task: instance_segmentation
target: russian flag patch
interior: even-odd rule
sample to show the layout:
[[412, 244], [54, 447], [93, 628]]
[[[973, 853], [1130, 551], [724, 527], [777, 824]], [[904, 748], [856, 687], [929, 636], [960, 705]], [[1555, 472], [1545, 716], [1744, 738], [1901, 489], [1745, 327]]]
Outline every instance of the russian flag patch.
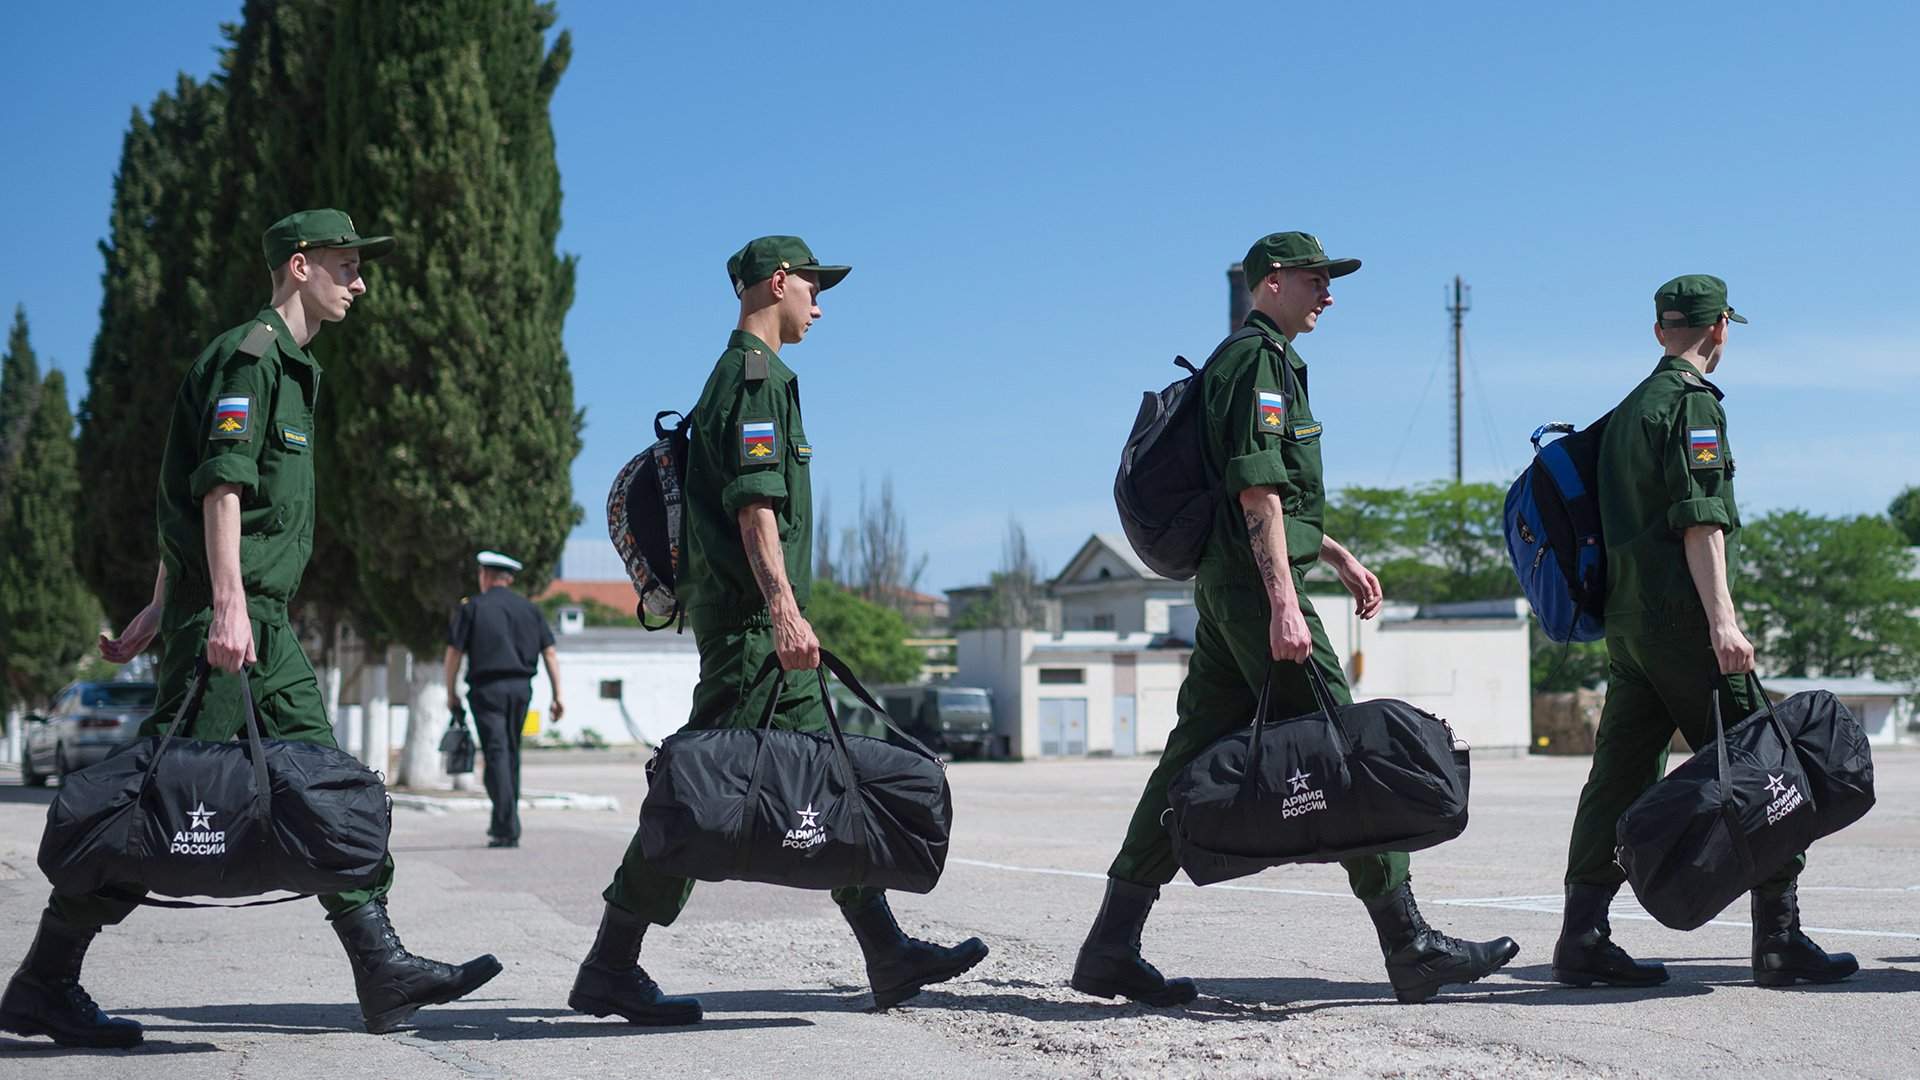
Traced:
[[1283, 430], [1286, 407], [1286, 399], [1284, 394], [1265, 390], [1257, 390], [1256, 419], [1258, 428], [1263, 431], [1277, 434]]
[[251, 425], [250, 421], [252, 400], [250, 396], [240, 395], [217, 398], [209, 439], [248, 440], [251, 436]]
[[1694, 428], [1689, 430], [1688, 452], [1689, 464], [1692, 468], [1716, 467], [1722, 455], [1722, 450], [1718, 429], [1711, 428]]
[[770, 419], [745, 421], [740, 426], [740, 442], [741, 462], [745, 465], [762, 465], [775, 463], [779, 456], [775, 423]]

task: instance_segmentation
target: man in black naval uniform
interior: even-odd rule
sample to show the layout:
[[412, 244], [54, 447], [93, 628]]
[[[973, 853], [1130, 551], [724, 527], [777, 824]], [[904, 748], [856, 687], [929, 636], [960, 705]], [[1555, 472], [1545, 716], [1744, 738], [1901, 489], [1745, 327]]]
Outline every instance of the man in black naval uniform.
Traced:
[[558, 722], [564, 711], [554, 637], [540, 609], [509, 587], [522, 563], [495, 551], [479, 552], [479, 594], [463, 600], [452, 619], [445, 659], [446, 684], [454, 723], [462, 722], [463, 711], [455, 687], [463, 654], [468, 658], [468, 704], [471, 708], [485, 764], [484, 783], [492, 804], [488, 847], [517, 848], [521, 830], [518, 813], [521, 735], [531, 696], [531, 682], [537, 660], [544, 659], [552, 693], [551, 719]]

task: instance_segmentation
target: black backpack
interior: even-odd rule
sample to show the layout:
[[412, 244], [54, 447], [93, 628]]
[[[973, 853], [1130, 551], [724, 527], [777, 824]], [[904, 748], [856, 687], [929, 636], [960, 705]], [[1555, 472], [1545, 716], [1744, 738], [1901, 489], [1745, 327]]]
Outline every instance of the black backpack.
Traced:
[[[1154, 572], [1176, 581], [1194, 578], [1213, 522], [1215, 507], [1221, 495], [1219, 477], [1207, 462], [1199, 377], [1210, 362], [1229, 346], [1262, 332], [1248, 325], [1228, 336], [1198, 369], [1180, 355], [1173, 362], [1191, 373], [1159, 392], [1147, 391], [1124, 447], [1113, 491], [1120, 521], [1133, 550]], [[1286, 370], [1289, 394], [1295, 394], [1290, 367]]]
[[[689, 445], [688, 422], [684, 414], [669, 410], [658, 413], [653, 423], [658, 441], [630, 460], [618, 473], [607, 497], [607, 515], [610, 538], [626, 567], [638, 598], [635, 613], [645, 628], [653, 631], [677, 624], [683, 617], [684, 607], [676, 592], [683, 537], [683, 504]], [[680, 418], [671, 428], [664, 422], [669, 416]]]

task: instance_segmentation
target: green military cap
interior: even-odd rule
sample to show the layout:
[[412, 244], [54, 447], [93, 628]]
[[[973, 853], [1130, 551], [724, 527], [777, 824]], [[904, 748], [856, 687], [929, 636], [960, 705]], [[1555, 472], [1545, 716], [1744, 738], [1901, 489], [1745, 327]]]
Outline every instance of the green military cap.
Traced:
[[365, 259], [377, 258], [391, 251], [397, 242], [390, 236], [361, 237], [347, 213], [332, 209], [312, 209], [291, 214], [270, 225], [263, 237], [263, 248], [269, 269], [280, 267], [295, 253], [320, 248], [357, 248]]
[[1248, 287], [1256, 286], [1275, 270], [1298, 268], [1325, 268], [1330, 278], [1343, 276], [1358, 270], [1361, 264], [1359, 259], [1328, 259], [1317, 237], [1311, 234], [1297, 231], [1271, 233], [1256, 241], [1249, 250], [1242, 264]]
[[1723, 279], [1710, 275], [1696, 274], [1677, 277], [1660, 286], [1655, 296], [1658, 325], [1664, 328], [1698, 327], [1711, 326], [1723, 315], [1731, 321], [1745, 324], [1749, 320], [1734, 311], [1728, 302], [1727, 286]]
[[771, 278], [776, 271], [810, 271], [818, 276], [821, 291], [830, 288], [845, 278], [851, 267], [842, 265], [821, 265], [803, 240], [794, 236], [767, 236], [752, 240], [729, 258], [727, 266], [728, 274], [736, 295], [743, 295], [746, 289]]

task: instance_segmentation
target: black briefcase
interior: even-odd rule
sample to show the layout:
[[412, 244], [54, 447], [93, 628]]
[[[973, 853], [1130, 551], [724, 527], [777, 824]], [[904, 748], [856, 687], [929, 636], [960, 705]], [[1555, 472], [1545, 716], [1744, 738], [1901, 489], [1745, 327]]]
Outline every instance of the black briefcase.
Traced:
[[450, 775], [469, 774], [475, 772], [476, 745], [474, 737], [463, 716], [452, 719], [439, 744], [439, 749], [445, 756], [445, 771]]
[[1213, 883], [1292, 863], [1331, 862], [1362, 855], [1427, 848], [1457, 837], [1467, 825], [1470, 772], [1469, 750], [1442, 719], [1399, 700], [1385, 699], [1338, 706], [1316, 664], [1306, 665], [1321, 711], [1277, 722], [1270, 718], [1271, 674], [1262, 690], [1253, 726], [1215, 741], [1175, 776], [1168, 790], [1169, 809], [1163, 814], [1179, 864], [1197, 886]]
[[[897, 727], [843, 663], [822, 648], [819, 678], [830, 727], [826, 732], [786, 731], [771, 726], [785, 674], [771, 656], [754, 684], [773, 674], [777, 682], [758, 726], [684, 730], [666, 738], [648, 765], [649, 787], [640, 812], [639, 842], [648, 863], [667, 873], [706, 881], [747, 880], [810, 889], [864, 886], [926, 893], [937, 885], [947, 855], [952, 816], [950, 789], [938, 755]], [[885, 722], [904, 744], [842, 732], [825, 679], [829, 671]]]
[[[345, 752], [320, 745], [263, 738], [248, 680], [242, 675], [246, 740], [217, 742], [181, 736], [199, 713], [210, 672], [203, 658], [185, 700], [164, 733], [133, 742], [100, 761], [65, 778], [49, 810], [37, 861], [55, 890], [65, 895], [146, 890], [170, 896], [240, 897], [282, 890], [305, 894], [328, 894], [368, 887], [375, 880], [387, 855], [391, 805], [381, 779]], [[157, 906], [189, 906], [148, 900]]]
[[1874, 804], [1871, 754], [1864, 731], [1841, 702], [1828, 691], [1803, 691], [1774, 706], [1754, 679], [1763, 707], [1732, 728], [1723, 728], [1718, 692], [1712, 698], [1715, 739], [1634, 801], [1617, 822], [1617, 859], [1642, 906], [1662, 924], [1684, 931], [1704, 925], [1818, 839], [1860, 819]]

